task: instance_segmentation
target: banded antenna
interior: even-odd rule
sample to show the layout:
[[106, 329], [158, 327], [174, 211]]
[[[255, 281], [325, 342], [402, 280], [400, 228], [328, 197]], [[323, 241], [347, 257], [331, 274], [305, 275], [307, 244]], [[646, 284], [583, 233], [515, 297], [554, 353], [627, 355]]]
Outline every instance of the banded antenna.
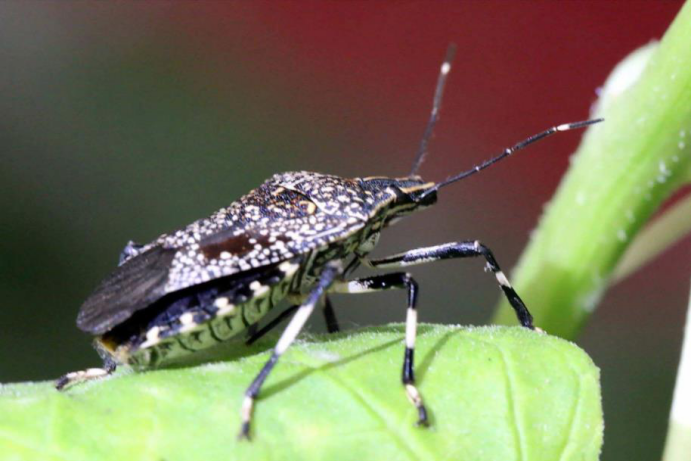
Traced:
[[447, 48], [446, 55], [441, 67], [434, 95], [432, 109], [429, 120], [427, 124], [416, 156], [409, 177], [416, 174], [426, 155], [429, 141], [432, 135], [434, 127], [439, 117], [439, 112], [441, 105], [444, 89], [448, 74], [451, 69], [451, 65], [456, 51], [456, 45], [452, 43]]
[[456, 182], [481, 171], [486, 168], [507, 157], [519, 150], [523, 149], [532, 144], [556, 133], [583, 128], [604, 121], [603, 118], [564, 124], [556, 126], [529, 137], [511, 147], [506, 149], [500, 154], [480, 164], [469, 170], [460, 173], [440, 182], [419, 196], [421, 198], [450, 184]]

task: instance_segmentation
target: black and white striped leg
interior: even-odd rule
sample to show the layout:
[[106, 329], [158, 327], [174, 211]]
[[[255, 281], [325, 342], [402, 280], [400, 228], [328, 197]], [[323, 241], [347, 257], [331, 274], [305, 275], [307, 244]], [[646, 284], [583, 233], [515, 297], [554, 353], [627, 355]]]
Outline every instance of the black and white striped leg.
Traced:
[[[248, 331], [248, 338], [246, 341], [246, 345], [251, 345], [275, 328], [282, 322], [290, 316], [294, 314], [300, 306], [294, 305], [287, 308], [263, 327], [260, 329], [255, 328], [254, 331]], [[325, 298], [323, 313], [328, 333], [340, 332], [340, 330], [334, 309], [328, 297]], [[256, 326], [259, 324], [255, 324], [251, 326]]]
[[370, 261], [364, 261], [365, 264], [375, 268], [389, 268], [402, 267], [431, 262], [439, 260], [472, 257], [484, 257], [489, 270], [493, 272], [503, 292], [514, 310], [521, 325], [530, 329], [535, 329], [531, 314], [521, 299], [515, 291], [502, 271], [490, 249], [478, 241], [461, 241], [412, 250], [388, 257]]
[[303, 304], [297, 309], [296, 313], [278, 341], [271, 356], [246, 391], [241, 410], [241, 430], [239, 434], [240, 439], [245, 438], [249, 439], [249, 435], [254, 403], [264, 382], [280, 357], [294, 341], [323, 295], [333, 282], [340, 272], [340, 268], [335, 264], [330, 264], [323, 271], [317, 284], [310, 293]]
[[116, 370], [117, 364], [112, 358], [105, 356], [103, 366], [102, 368], [92, 368], [65, 374], [56, 381], [55, 386], [57, 390], [62, 390], [71, 385], [81, 382], [102, 378], [111, 374]]
[[336, 282], [329, 291], [340, 293], [368, 293], [392, 289], [408, 289], [408, 304], [406, 322], [405, 351], [402, 375], [402, 381], [409, 399], [418, 411], [418, 425], [428, 425], [428, 416], [421, 395], [415, 385], [414, 368], [414, 354], [417, 324], [417, 312], [416, 308], [418, 291], [418, 286], [414, 279], [407, 273], [399, 272], [358, 279], [350, 281]]
[[289, 317], [295, 313], [300, 307], [299, 305], [294, 305], [287, 308], [278, 315], [264, 326], [262, 328], [250, 333], [245, 345], [251, 345], [275, 328], [282, 322]]

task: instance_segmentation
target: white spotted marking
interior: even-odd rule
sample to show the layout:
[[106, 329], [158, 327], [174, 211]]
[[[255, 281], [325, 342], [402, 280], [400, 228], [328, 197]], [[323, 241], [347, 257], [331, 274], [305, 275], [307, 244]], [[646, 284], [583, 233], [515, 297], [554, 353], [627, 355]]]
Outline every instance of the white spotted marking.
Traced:
[[279, 265], [278, 269], [285, 273], [286, 274], [290, 274], [294, 273], [297, 269], [298, 265], [288, 261], [285, 262]]
[[228, 306], [229, 305], [229, 301], [227, 297], [218, 297], [214, 302], [214, 306], [218, 308], [218, 309], [222, 309]]
[[[393, 262], [382, 266], [378, 265], [378, 267], [404, 267], [422, 264], [430, 262], [436, 261], [435, 257], [429, 256], [431, 257], [418, 257], [414, 259], [402, 260], [398, 262]], [[410, 257], [414, 255], [406, 255]]]
[[441, 73], [444, 75], [448, 74], [451, 69], [451, 67], [450, 63], [446, 62], [442, 64], [441, 69]]
[[160, 341], [159, 334], [160, 336], [160, 327], [156, 326], [147, 331], [146, 336], [146, 340], [139, 347], [140, 349], [144, 349], [152, 346], [156, 344]]
[[179, 334], [185, 333], [196, 330], [198, 328], [199, 324], [195, 322], [190, 322], [192, 323], [182, 325], [180, 329], [178, 331]]
[[407, 395], [409, 399], [414, 405], [419, 406], [421, 405], [422, 401], [420, 394], [416, 387], [412, 384], [411, 385], [410, 383], [405, 385]]
[[335, 283], [331, 291], [338, 293], [358, 294], [359, 293], [367, 293], [371, 291], [366, 285], [358, 281], [350, 281], [352, 282], [340, 283]]
[[227, 315], [233, 313], [235, 310], [235, 305], [229, 304], [226, 308], [222, 309], [218, 312], [218, 315]]
[[417, 313], [416, 309], [409, 308], [407, 309], [406, 328], [406, 333], [405, 340], [407, 348], [412, 349], [415, 347], [416, 334], [417, 324]]
[[98, 378], [109, 375], [108, 371], [102, 368], [90, 368], [85, 370], [75, 372], [67, 373], [66, 378], [70, 381], [78, 380], [82, 381], [85, 380], [89, 380]]
[[253, 281], [248, 287], [252, 290], [255, 297], [259, 297], [264, 295], [265, 294], [269, 291], [269, 287], [267, 286], [262, 285], [259, 281]]
[[182, 325], [189, 325], [194, 323], [193, 313], [187, 312], [185, 313], [179, 317], [179, 320]]
[[156, 326], [152, 328], [147, 332], [146, 337], [147, 341], [154, 341], [158, 339], [160, 331], [160, 327]]
[[510, 283], [502, 271], [499, 271], [495, 273], [496, 278], [499, 284], [506, 287], [511, 288], [511, 284]]
[[220, 309], [217, 313], [218, 316], [222, 316], [227, 315], [233, 313], [235, 309], [235, 305], [229, 303], [228, 298], [220, 298], [216, 300], [215, 305]]

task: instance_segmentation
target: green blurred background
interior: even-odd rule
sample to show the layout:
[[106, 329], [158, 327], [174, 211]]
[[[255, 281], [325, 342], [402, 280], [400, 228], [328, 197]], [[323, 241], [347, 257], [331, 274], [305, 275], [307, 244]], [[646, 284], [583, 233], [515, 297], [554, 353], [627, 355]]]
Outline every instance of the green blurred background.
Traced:
[[[554, 124], [586, 118], [600, 86], [614, 65], [633, 49], [661, 36], [683, 2], [539, 2], [217, 3], [164, 3], [0, 2], [0, 208], [0, 382], [51, 379], [63, 373], [99, 363], [88, 338], [73, 325], [80, 303], [115, 264], [127, 240], [147, 241], [223, 207], [277, 171], [304, 169], [349, 176], [407, 174], [427, 118], [439, 64], [449, 41], [458, 44], [458, 55], [450, 78], [442, 116], [422, 175], [435, 180], [466, 168], [526, 136]], [[606, 430], [603, 460], [657, 459], [662, 448], [689, 291], [690, 247], [688, 239], [609, 292], [578, 342], [602, 369]], [[401, 223], [384, 236], [376, 255], [458, 239], [481, 239], [492, 248], [501, 264], [511, 270], [566, 167], [580, 134], [570, 133], [554, 138], [489, 171], [444, 191], [437, 207]], [[498, 295], [494, 280], [482, 271], [481, 261], [447, 262], [412, 270], [421, 285], [421, 321], [478, 325], [487, 321]], [[351, 327], [404, 320], [404, 295], [388, 294], [334, 298], [342, 325]], [[322, 321], [315, 316], [311, 331], [323, 331]]]

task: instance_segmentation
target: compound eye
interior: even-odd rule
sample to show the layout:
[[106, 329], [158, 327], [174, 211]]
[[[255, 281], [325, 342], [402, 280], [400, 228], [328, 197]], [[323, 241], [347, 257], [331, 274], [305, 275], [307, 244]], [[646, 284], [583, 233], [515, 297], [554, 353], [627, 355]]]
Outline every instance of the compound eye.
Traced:
[[311, 215], [315, 213], [317, 207], [313, 202], [306, 200], [302, 200], [297, 203], [298, 208], [307, 215]]

